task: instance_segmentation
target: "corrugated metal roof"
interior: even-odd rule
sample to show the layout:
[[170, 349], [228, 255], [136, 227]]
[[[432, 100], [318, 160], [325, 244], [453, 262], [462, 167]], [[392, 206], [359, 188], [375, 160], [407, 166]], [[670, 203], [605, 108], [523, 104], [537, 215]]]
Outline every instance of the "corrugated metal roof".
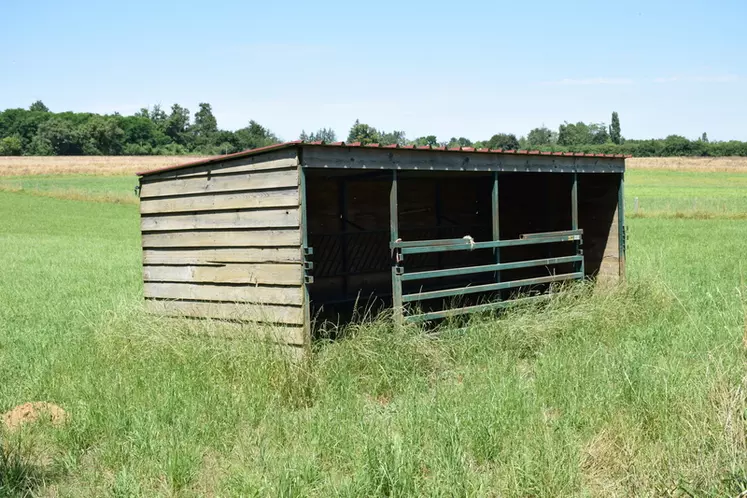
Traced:
[[363, 145], [359, 142], [348, 143], [342, 142], [325, 143], [320, 141], [308, 142], [297, 140], [243, 151], [231, 154], [212, 157], [188, 163], [151, 170], [137, 173], [138, 176], [142, 176], [162, 172], [191, 167], [222, 162], [228, 160], [246, 157], [262, 153], [301, 145], [308, 146], [331, 147], [352, 147], [398, 149], [424, 151], [441, 151], [450, 153], [463, 152], [544, 156], [586, 157], [609, 158], [626, 158], [632, 156], [620, 154], [596, 154], [573, 152], [544, 152], [536, 150], [510, 150], [467, 147], [456, 147], [450, 148], [442, 146], [437, 147], [408, 145], [404, 146], [394, 145], [381, 145], [376, 143]]

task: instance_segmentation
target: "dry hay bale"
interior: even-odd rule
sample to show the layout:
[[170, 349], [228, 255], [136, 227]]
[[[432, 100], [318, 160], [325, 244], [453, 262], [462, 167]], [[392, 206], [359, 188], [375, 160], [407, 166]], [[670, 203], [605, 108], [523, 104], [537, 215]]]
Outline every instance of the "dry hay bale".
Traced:
[[14, 430], [18, 429], [25, 424], [35, 422], [42, 418], [50, 421], [55, 426], [59, 426], [65, 423], [67, 419], [67, 413], [59, 406], [51, 403], [43, 402], [28, 402], [17, 406], [4, 414], [2, 418], [5, 425], [9, 430]]

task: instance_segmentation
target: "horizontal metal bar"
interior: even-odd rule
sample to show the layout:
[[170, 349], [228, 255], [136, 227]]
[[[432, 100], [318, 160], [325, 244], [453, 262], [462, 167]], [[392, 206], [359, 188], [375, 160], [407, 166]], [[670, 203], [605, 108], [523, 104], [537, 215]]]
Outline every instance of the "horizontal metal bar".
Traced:
[[449, 269], [405, 273], [402, 277], [403, 281], [419, 280], [426, 279], [462, 275], [489, 272], [550, 265], [576, 262], [584, 260], [582, 255], [558, 257], [496, 264], [465, 267]]
[[548, 294], [541, 294], [541, 295], [484, 304], [438, 311], [406, 316], [405, 319], [406, 322], [420, 322], [439, 319], [471, 313], [487, 311], [504, 308], [507, 308], [533, 302], [537, 302], [548, 299], [552, 295]]
[[583, 235], [583, 229], [575, 229], [573, 230], [567, 230], [550, 232], [530, 233], [520, 235], [520, 239], [528, 239], [541, 238], [557, 236]]
[[467, 241], [459, 244], [440, 246], [429, 246], [411, 247], [401, 248], [402, 255], [441, 252], [486, 249], [502, 247], [520, 246], [537, 244], [561, 242], [581, 240], [581, 235], [572, 235], [570, 236], [560, 236], [539, 238], [506, 240], [470, 243]]
[[405, 248], [427, 246], [434, 246], [453, 245], [465, 243], [469, 243], [463, 238], [457, 238], [453, 239], [441, 239], [429, 240], [407, 241], [398, 241], [390, 243], [390, 248]]
[[421, 301], [425, 300], [483, 292], [495, 291], [505, 289], [573, 279], [582, 279], [585, 275], [579, 271], [573, 273], [554, 275], [511, 281], [489, 284], [442, 290], [424, 292], [413, 294], [404, 295], [402, 299], [405, 302]]

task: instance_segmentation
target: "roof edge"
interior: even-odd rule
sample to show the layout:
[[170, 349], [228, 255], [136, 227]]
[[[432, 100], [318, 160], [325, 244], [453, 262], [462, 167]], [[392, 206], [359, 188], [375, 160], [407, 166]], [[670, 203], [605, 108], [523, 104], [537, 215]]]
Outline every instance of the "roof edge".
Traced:
[[494, 154], [540, 156], [555, 156], [618, 159], [632, 158], [632, 155], [570, 152], [548, 152], [536, 150], [512, 150], [465, 147], [457, 147], [449, 148], [441, 146], [421, 146], [409, 145], [401, 146], [397, 144], [390, 145], [351, 143], [340, 142], [326, 143], [322, 141], [308, 142], [297, 140], [242, 151], [225, 155], [214, 156], [201, 160], [144, 171], [135, 173], [140, 177], [163, 172], [198, 166], [218, 163], [228, 160], [252, 156], [256, 154], [288, 148], [301, 145], [319, 147], [345, 147], [375, 149], [399, 149], [413, 151], [438, 151], [451, 153], [458, 152], [465, 152], [483, 154]]
[[180, 169], [197, 166], [212, 164], [221, 162], [228, 160], [246, 157], [257, 154], [270, 151], [279, 150], [304, 143], [301, 140], [281, 143], [271, 145], [224, 155], [212, 156], [205, 159], [164, 167], [134, 173], [138, 176], [143, 176]]

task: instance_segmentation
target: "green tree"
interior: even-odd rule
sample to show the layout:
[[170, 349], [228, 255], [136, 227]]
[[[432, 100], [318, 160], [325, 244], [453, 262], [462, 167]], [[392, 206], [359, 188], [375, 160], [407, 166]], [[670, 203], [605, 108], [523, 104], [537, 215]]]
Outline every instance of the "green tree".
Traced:
[[337, 141], [336, 134], [333, 129], [329, 128], [322, 128], [314, 132], [313, 132], [308, 136], [306, 140], [313, 142], [318, 141], [322, 141], [326, 143], [332, 143]]
[[30, 152], [34, 155], [82, 155], [84, 152], [84, 144], [86, 140], [80, 129], [75, 127], [71, 121], [58, 115], [40, 125], [30, 145]]
[[620, 144], [622, 139], [621, 132], [619, 117], [617, 112], [613, 112], [611, 118], [611, 123], [609, 129], [609, 135], [612, 142], [616, 144]]
[[436, 135], [430, 135], [428, 136], [418, 137], [412, 141], [412, 144], [418, 146], [428, 146], [435, 147], [439, 145]]
[[663, 142], [663, 146], [660, 151], [660, 154], [664, 156], [686, 156], [693, 155], [695, 151], [695, 144], [686, 138], [678, 135], [669, 135]]
[[13, 135], [0, 139], [0, 156], [18, 156], [22, 155], [23, 149], [22, 144], [21, 137], [17, 135]]
[[402, 146], [407, 144], [408, 142], [404, 131], [398, 131], [397, 130], [390, 132], [381, 132], [379, 136], [378, 142], [382, 145], [392, 145], [396, 144]]
[[558, 144], [562, 146], [571, 147], [590, 143], [590, 133], [587, 125], [583, 122], [579, 122], [575, 124], [566, 122], [566, 123], [560, 125], [558, 133]]
[[610, 142], [610, 135], [607, 126], [603, 123], [592, 123], [588, 125], [589, 135], [587, 144], [592, 144], [599, 145], [604, 144]]
[[165, 125], [168, 118], [167, 114], [163, 111], [160, 104], [156, 104], [150, 112], [149, 118], [157, 125], [165, 128]]
[[356, 120], [351, 128], [346, 143], [352, 143], [359, 142], [364, 145], [374, 143], [380, 143], [380, 133], [373, 127]]
[[82, 136], [86, 138], [83, 148], [83, 152], [87, 155], [117, 155], [121, 154], [124, 148], [124, 144], [125, 132], [118, 125], [117, 120], [113, 117], [93, 116], [81, 129]]
[[462, 147], [472, 147], [474, 142], [464, 137], [455, 138], [457, 137], [452, 137], [447, 144], [447, 147], [451, 148]]
[[574, 124], [566, 122], [559, 127], [557, 143], [562, 146], [571, 147], [576, 147], [588, 145], [600, 145], [610, 142], [610, 137], [608, 127], [603, 123], [593, 123], [587, 124], [583, 122], [579, 122]]
[[700, 137], [700, 141], [705, 143], [709, 143], [709, 140], [706, 132], [703, 132], [702, 136]]
[[172, 141], [181, 145], [185, 145], [188, 141], [186, 134], [190, 124], [190, 114], [188, 109], [180, 106], [179, 104], [172, 104], [171, 113], [165, 121], [165, 132], [172, 140]]
[[254, 120], [251, 120], [248, 126], [234, 132], [236, 148], [240, 150], [252, 149], [265, 146], [271, 145], [278, 142], [278, 138], [269, 130], [262, 126]]
[[199, 106], [200, 109], [195, 113], [194, 128], [196, 134], [202, 136], [207, 137], [218, 131], [217, 120], [213, 114], [211, 106], [209, 103], [200, 103]]
[[29, 111], [36, 112], [49, 112], [49, 108], [40, 100], [38, 100], [33, 103], [29, 106]]
[[527, 135], [526, 140], [526, 146], [530, 148], [552, 145], [557, 139], [556, 134], [545, 126], [531, 129]]
[[496, 134], [491, 137], [487, 144], [487, 148], [493, 149], [516, 150], [519, 146], [519, 142], [516, 136], [513, 134], [499, 133], [501, 134]]

